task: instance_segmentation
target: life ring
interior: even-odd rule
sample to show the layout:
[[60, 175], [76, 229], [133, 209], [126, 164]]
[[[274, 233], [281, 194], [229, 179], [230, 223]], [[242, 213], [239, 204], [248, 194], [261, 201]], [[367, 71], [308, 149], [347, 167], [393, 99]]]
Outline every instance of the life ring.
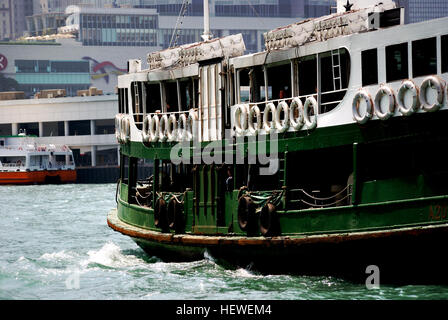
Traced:
[[261, 234], [265, 237], [271, 237], [276, 236], [280, 234], [280, 227], [278, 219], [278, 216], [275, 205], [271, 203], [266, 203], [263, 207], [260, 213], [259, 220], [260, 218], [260, 230]]
[[197, 127], [198, 117], [196, 111], [193, 109], [192, 108], [189, 112], [187, 123], [187, 140], [189, 141], [196, 137], [197, 131]]
[[167, 139], [169, 141], [174, 141], [176, 140], [178, 136], [177, 131], [177, 120], [175, 114], [171, 114], [169, 118], [168, 117], [166, 133]]
[[168, 127], [168, 118], [166, 114], [165, 114], [161, 116], [159, 124], [159, 141], [164, 142], [168, 139], [167, 133]]
[[115, 117], [115, 136], [117, 140], [120, 144], [122, 143], [121, 134], [121, 120], [123, 116], [123, 114], [117, 114]]
[[[259, 108], [256, 104], [250, 109], [248, 117], [248, 128], [251, 135], [257, 135], [262, 126], [262, 122], [261, 113]], [[253, 121], [255, 115], [256, 122], [254, 123]]]
[[[352, 111], [354, 120], [360, 124], [364, 124], [370, 119], [371, 119], [373, 111], [372, 105], [372, 100], [369, 94], [364, 90], [359, 90], [356, 94], [353, 99], [352, 107]], [[363, 100], [366, 104], [366, 110], [365, 114], [361, 116], [359, 112], [359, 108], [360, 100]]]
[[[274, 104], [272, 103], [268, 103], [265, 108], [264, 110], [263, 119], [263, 127], [266, 132], [266, 134], [270, 134], [274, 129], [275, 131], [276, 113], [276, 109]], [[268, 118], [270, 112], [272, 115], [272, 121], [269, 121]]]
[[[420, 90], [420, 95], [419, 97], [422, 104], [423, 109], [428, 112], [433, 112], [438, 110], [442, 107], [443, 103], [444, 95], [444, 87], [441, 81], [437, 77], [433, 76], [430, 76], [425, 79], [421, 85]], [[427, 89], [431, 87], [437, 91], [437, 98], [435, 104], [430, 104], [427, 99]]]
[[[388, 86], [382, 85], [378, 90], [376, 94], [375, 99], [374, 105], [375, 113], [379, 119], [384, 120], [386, 120], [393, 116], [395, 112], [395, 97], [393, 91]], [[387, 109], [384, 113], [382, 110], [381, 107], [381, 101], [384, 96], [387, 96], [388, 100]]]
[[245, 134], [248, 127], [248, 112], [249, 106], [244, 104], [245, 105], [238, 105], [235, 111], [234, 117], [235, 129], [237, 136], [241, 136]]
[[245, 231], [249, 234], [253, 234], [255, 230], [254, 229], [256, 226], [256, 206], [252, 199], [248, 196], [242, 196], [238, 202], [238, 223], [241, 230]]
[[130, 139], [130, 120], [128, 115], [125, 115], [122, 119], [121, 124], [122, 122], [121, 135], [122, 133], [121, 138], [123, 142], [123, 143], [127, 143]]
[[159, 118], [157, 114], [154, 114], [151, 119], [150, 124], [149, 130], [150, 136], [150, 140], [154, 142], [157, 142], [159, 139]]
[[145, 115], [143, 122], [143, 125], [141, 133], [142, 133], [142, 140], [147, 143], [151, 141], [151, 136], [149, 132], [150, 125], [151, 121], [151, 116], [149, 115]]
[[187, 122], [187, 118], [185, 114], [183, 113], [181, 114], [180, 114], [178, 122], [178, 129], [179, 139], [183, 141], [187, 141], [188, 139]]
[[173, 196], [168, 203], [167, 210], [167, 223], [169, 228], [177, 233], [184, 233], [185, 221], [183, 213], [183, 204], [176, 199], [177, 198]]
[[[295, 129], [293, 130], [299, 130], [303, 127], [304, 121], [303, 109], [303, 105], [301, 101], [298, 97], [294, 97], [290, 105], [290, 113], [289, 117], [290, 121], [290, 125]], [[296, 111], [298, 115], [296, 118]]]
[[[304, 120], [308, 130], [313, 130], [317, 125], [317, 102], [315, 98], [311, 96], [307, 98], [303, 107], [303, 112]], [[311, 105], [313, 108], [314, 117], [312, 121], [311, 121], [308, 110]]]
[[[414, 113], [418, 110], [420, 106], [419, 97], [419, 90], [418, 88], [413, 81], [409, 80], [405, 80], [401, 86], [398, 91], [397, 97], [398, 109], [400, 113], [406, 116], [412, 115]], [[412, 104], [408, 107], [407, 108], [404, 99], [405, 95], [407, 91], [410, 91], [412, 95]]]
[[159, 197], [156, 201], [154, 208], [154, 223], [155, 227], [159, 228], [164, 232], [168, 232], [169, 230], [167, 218], [167, 205], [165, 200]]
[[[288, 105], [285, 101], [281, 101], [278, 105], [276, 111], [276, 117], [275, 122], [277, 130], [278, 128], [279, 133], [283, 133], [288, 130], [289, 126], [289, 109]], [[282, 121], [280, 116], [281, 116], [282, 111], [284, 112], [285, 116], [284, 120]]]

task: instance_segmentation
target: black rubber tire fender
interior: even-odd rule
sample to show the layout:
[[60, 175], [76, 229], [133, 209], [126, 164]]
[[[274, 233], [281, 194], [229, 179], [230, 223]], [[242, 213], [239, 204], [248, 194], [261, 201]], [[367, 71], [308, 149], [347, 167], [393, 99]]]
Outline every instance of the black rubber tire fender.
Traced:
[[263, 236], [267, 237], [271, 237], [276, 236], [280, 234], [280, 227], [279, 223], [278, 216], [275, 205], [271, 203], [267, 203], [261, 210], [259, 219], [260, 221], [260, 231]]

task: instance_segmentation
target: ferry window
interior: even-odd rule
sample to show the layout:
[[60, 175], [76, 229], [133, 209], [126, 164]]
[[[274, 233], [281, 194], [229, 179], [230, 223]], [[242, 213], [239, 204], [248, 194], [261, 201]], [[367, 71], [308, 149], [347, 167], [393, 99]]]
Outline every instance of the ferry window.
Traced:
[[132, 108], [134, 119], [136, 125], [140, 130], [142, 129], [143, 119], [143, 86], [142, 82], [132, 82], [131, 85], [131, 90]]
[[292, 97], [291, 82], [291, 64], [282, 64], [284, 65], [275, 66], [267, 68], [268, 78], [268, 87], [272, 92], [272, 96], [267, 99], [281, 99], [288, 98]]
[[241, 103], [250, 101], [250, 84], [249, 75], [250, 69], [240, 69], [242, 70], [238, 70], [239, 84], [239, 102]]
[[122, 88], [118, 88], [118, 113], [123, 113], [123, 90]]
[[345, 95], [348, 84], [350, 69], [350, 61], [348, 51], [342, 48], [340, 49], [330, 51], [319, 54], [320, 62], [320, 113], [328, 112], [335, 108], [338, 105]]
[[178, 101], [177, 88], [177, 82], [166, 82], [165, 84], [164, 82], [165, 90], [165, 94], [166, 112], [174, 112], [179, 111]]
[[161, 106], [160, 85], [159, 83], [145, 83], [146, 90], [146, 114], [150, 113], [154, 113], [157, 110], [162, 110]]
[[121, 155], [121, 165], [122, 163], [120, 170], [121, 171], [120, 174], [122, 182], [127, 184], [128, 183], [129, 167], [129, 157], [125, 156], [126, 155]]
[[[249, 71], [249, 77], [251, 97], [250, 98], [251, 102], [260, 102], [265, 101], [265, 82], [264, 71], [262, 66], [256, 66]], [[268, 93], [268, 96], [271, 97], [271, 93]], [[272, 86], [268, 87], [272, 89]]]
[[361, 52], [362, 66], [362, 85], [365, 86], [371, 85], [378, 84], [378, 58], [377, 49], [373, 49], [369, 50]]
[[128, 102], [128, 88], [123, 88], [122, 91], [122, 113], [126, 113], [127, 114], [129, 113]]
[[448, 35], [445, 35], [441, 37], [441, 51], [442, 69], [442, 73], [447, 73], [448, 71]]
[[192, 108], [194, 107], [194, 103], [195, 99], [193, 92], [194, 92], [194, 83], [193, 78], [189, 78], [187, 79], [183, 79], [179, 81], [180, 99], [181, 99], [180, 106], [179, 110], [187, 111]]
[[420, 40], [412, 42], [412, 59], [413, 73], [413, 77], [417, 77], [426, 75], [437, 74], [437, 50], [436, 37], [433, 38]]
[[317, 92], [317, 64], [316, 55], [311, 55], [309, 56], [301, 57], [298, 61], [298, 71], [299, 93], [300, 96], [304, 96], [318, 93]]
[[409, 77], [408, 66], [408, 43], [399, 44], [386, 47], [386, 76], [387, 82], [395, 81], [397, 80], [406, 79]]

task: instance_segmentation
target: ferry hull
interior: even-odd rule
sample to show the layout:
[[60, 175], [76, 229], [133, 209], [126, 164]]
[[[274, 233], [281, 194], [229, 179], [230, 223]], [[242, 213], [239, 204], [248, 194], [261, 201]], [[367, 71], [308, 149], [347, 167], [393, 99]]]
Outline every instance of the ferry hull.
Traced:
[[444, 222], [434, 225], [385, 229], [376, 231], [352, 232], [291, 237], [285, 236], [268, 238], [260, 237], [226, 236], [209, 236], [185, 234], [177, 235], [148, 230], [127, 224], [120, 220], [115, 209], [108, 214], [108, 224], [114, 230], [131, 237], [146, 253], [162, 258], [166, 261], [187, 261], [203, 259], [206, 252], [219, 263], [229, 266], [248, 267], [263, 273], [289, 273], [307, 275], [327, 275], [340, 276], [357, 282], [366, 280], [370, 273], [366, 271], [368, 266], [377, 266], [383, 283], [448, 283], [448, 276], [442, 271], [448, 266], [441, 252], [445, 251], [444, 242], [448, 234], [448, 223]]
[[54, 170], [50, 171], [31, 171], [9, 172], [0, 172], [0, 184], [8, 184], [12, 185], [19, 184], [32, 184], [55, 183], [66, 183], [75, 182], [77, 176], [75, 170]]

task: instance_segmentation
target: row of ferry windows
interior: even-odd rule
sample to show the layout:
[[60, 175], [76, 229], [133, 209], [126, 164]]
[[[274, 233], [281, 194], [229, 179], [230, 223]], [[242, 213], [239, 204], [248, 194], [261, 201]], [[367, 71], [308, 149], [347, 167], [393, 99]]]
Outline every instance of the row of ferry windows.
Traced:
[[[295, 96], [305, 97], [314, 94], [319, 101], [320, 108], [319, 113], [328, 112], [337, 106], [344, 96], [348, 85], [350, 70], [350, 59], [347, 50], [342, 48], [337, 50], [306, 56], [286, 63], [273, 65], [268, 67], [256, 66], [248, 68], [238, 69], [235, 77], [230, 80], [237, 83], [230, 86], [230, 90], [236, 89], [236, 93], [230, 92], [230, 103], [243, 103], [247, 102], [260, 103], [270, 100], [289, 99]], [[133, 115], [142, 115], [146, 113], [152, 113], [158, 110], [162, 112], [169, 112], [186, 111], [199, 105], [199, 78], [184, 78], [177, 81], [168, 81], [160, 83], [132, 82], [129, 88], [119, 88], [119, 113], [128, 113], [128, 93], [130, 93]], [[137, 117], [135, 122], [142, 122], [141, 118]]]
[[285, 64], [270, 66], [266, 68], [262, 66], [255, 66], [250, 68], [240, 69], [238, 72], [238, 98], [241, 103], [248, 102], [257, 103], [269, 100], [288, 99], [294, 96], [305, 97], [314, 94], [319, 101], [320, 108], [319, 113], [325, 113], [335, 108], [344, 97], [348, 84], [350, 72], [350, 61], [349, 54], [346, 49], [342, 48], [336, 50], [320, 53], [299, 58]]
[[[433, 38], [412, 41], [411, 46], [412, 60], [412, 77], [416, 77], [437, 74], [437, 40], [434, 36]], [[386, 60], [386, 82], [390, 82], [409, 78], [408, 49], [408, 42], [399, 44], [387, 46], [385, 50]], [[377, 49], [371, 49], [361, 52], [362, 62], [362, 82], [363, 86], [378, 84], [378, 54]], [[441, 36], [441, 67], [442, 73], [448, 72], [448, 35]]]

